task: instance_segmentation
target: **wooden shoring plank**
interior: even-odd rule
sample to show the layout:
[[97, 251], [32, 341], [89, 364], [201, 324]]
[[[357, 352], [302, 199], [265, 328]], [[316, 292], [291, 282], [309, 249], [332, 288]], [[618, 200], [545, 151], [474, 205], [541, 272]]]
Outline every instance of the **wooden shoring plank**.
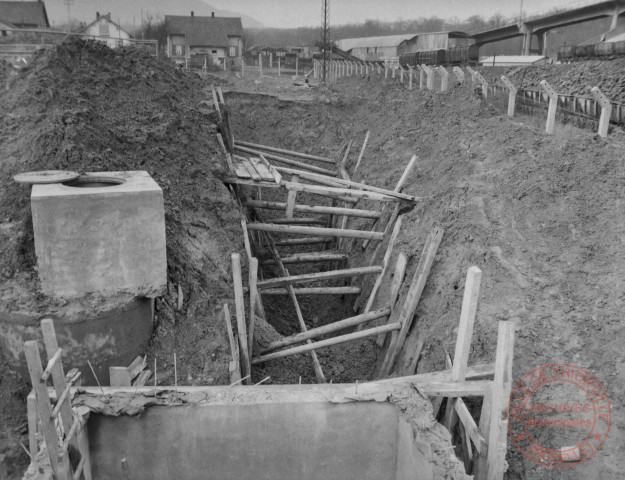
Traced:
[[275, 167], [271, 165], [265, 157], [261, 154], [259, 154], [260, 159], [262, 163], [266, 166], [273, 177], [273, 181], [274, 180], [276, 184], [280, 184], [282, 176], [281, 175]]
[[388, 269], [390, 263], [390, 259], [402, 225], [402, 220], [400, 216], [396, 223], [389, 241], [382, 264], [382, 270], [375, 282], [364, 310], [365, 313], [369, 312], [371, 309], [375, 300], [378, 290]]
[[[356, 295], [361, 293], [361, 287], [311, 287], [307, 288], [305, 287], [299, 288], [295, 287], [294, 290], [296, 294], [301, 295]], [[287, 288], [276, 288], [274, 289], [265, 289], [261, 291], [261, 295], [284, 295], [289, 293]]]
[[418, 363], [420, 359], [424, 345], [424, 339], [420, 339], [418, 341], [407, 372], [402, 372], [402, 377], [406, 373], [410, 375], [415, 374], [417, 369]]
[[[230, 184], [267, 188], [282, 189], [282, 188], [286, 189], [285, 182], [278, 184], [271, 182], [254, 182], [250, 179], [241, 179], [237, 177], [230, 177], [223, 179], [224, 183]], [[358, 199], [342, 195], [328, 194], [323, 196], [336, 199], [346, 203], [353, 204], [357, 203]]]
[[[344, 215], [365, 218], [370, 218], [374, 219], [380, 217], [381, 213], [373, 210], [354, 209], [337, 207], [315, 206], [296, 204], [294, 210], [295, 212], [304, 213], [329, 214], [336, 215]], [[243, 202], [243, 206], [275, 210], [286, 210], [286, 203], [282, 202], [276, 202], [253, 200], [247, 200]]]
[[310, 217], [294, 217], [290, 218], [271, 218], [272, 224], [293, 225], [327, 225], [327, 220], [318, 218]]
[[151, 377], [153, 372], [149, 369], [146, 369], [141, 372], [137, 378], [133, 383], [132, 386], [145, 386]]
[[376, 311], [359, 315], [342, 320], [320, 327], [310, 329], [306, 332], [292, 335], [271, 343], [261, 350], [261, 354], [274, 350], [298, 343], [321, 336], [348, 328], [363, 324], [376, 319], [387, 317], [390, 313], [390, 308], [387, 307]]
[[[294, 208], [295, 210], [297, 191], [289, 188], [287, 195], [287, 199], [285, 213], [286, 218], [293, 218]], [[292, 175], [291, 180], [292, 183], [298, 183], [299, 177], [296, 175]]]
[[235, 175], [239, 178], [246, 179], [250, 179], [253, 177], [252, 176], [248, 169], [247, 169], [242, 161], [239, 161], [233, 164], [234, 170]]
[[[393, 191], [396, 193], [400, 193], [403, 189], [406, 181], [414, 166], [418, 157], [415, 155], [413, 155], [405, 168], [403, 173], [395, 187]], [[394, 210], [391, 216], [391, 219], [396, 218], [399, 212], [399, 205], [396, 205]], [[371, 230], [375, 232], [379, 219], [373, 223]], [[369, 243], [365, 240], [363, 243], [363, 249], [366, 249]], [[389, 220], [386, 227], [387, 228], [394, 220]], [[386, 205], [383, 207], [386, 208]]]
[[275, 177], [268, 167], [262, 162], [260, 158], [250, 157], [249, 160], [263, 180], [266, 181], [274, 181]]
[[249, 369], [250, 363], [247, 341], [247, 328], [245, 318], [245, 306], [243, 288], [240, 255], [232, 252], [231, 257], [233, 273], [233, 278], [235, 298], [235, 307], [240, 350], [242, 371], [243, 378], [248, 377], [243, 382], [247, 384], [251, 383], [250, 377], [251, 373]]
[[35, 395], [42, 433], [48, 450], [51, 468], [58, 479], [63, 480], [73, 480], [68, 454], [59, 457], [59, 439], [54, 420], [51, 415], [51, 410], [50, 399], [45, 382], [40, 381], [43, 371], [38, 345], [36, 341], [26, 341], [24, 344], [24, 351], [27, 361], [31, 381]]
[[275, 246], [295, 246], [317, 244], [321, 244], [330, 243], [331, 239], [324, 237], [311, 237], [307, 238], [303, 238], [287, 239], [283, 240], [275, 241]]
[[271, 232], [276, 233], [294, 234], [336, 237], [359, 238], [367, 238], [378, 241], [383, 240], [383, 233], [357, 230], [344, 230], [329, 228], [292, 225], [284, 225], [265, 223], [248, 223], [248, 230]]
[[483, 435], [469, 411], [463, 400], [460, 397], [456, 399], [455, 408], [459, 418], [466, 430], [469, 437], [473, 442], [478, 453], [486, 452], [487, 446], [488, 444], [486, 439]]
[[42, 375], [41, 381], [46, 382], [51, 375], [53, 368], [57, 366], [60, 363], [63, 352], [62, 349], [57, 349], [49, 359], [46, 367]]
[[461, 421], [458, 426], [459, 428], [459, 433], [461, 441], [462, 457], [464, 465], [465, 472], [471, 472], [473, 464], [473, 451], [470, 439], [466, 427]]
[[146, 358], [139, 355], [135, 358], [127, 368], [129, 376], [132, 380], [138, 376], [145, 367], [146, 363]]
[[[488, 436], [490, 431], [491, 419], [491, 412], [493, 389], [494, 382], [491, 382], [485, 393], [483, 398], [480, 416], [479, 427], [480, 432], [484, 432]], [[485, 450], [480, 452], [475, 461], [473, 470], [474, 478], [477, 480], [486, 480], [488, 471], [487, 467], [488, 453], [488, 438], [485, 446]]]
[[[390, 230], [393, 226], [399, 214], [400, 208], [400, 204], [395, 204], [393, 211], [383, 231], [383, 236], [387, 236]], [[374, 264], [377, 260], [377, 256], [381, 248], [381, 244], [377, 244], [369, 260], [369, 265]], [[374, 225], [371, 230], [372, 234], [376, 232], [376, 229]], [[363, 243], [363, 249], [366, 249], [368, 243], [366, 239], [367, 244]]]
[[340, 164], [340, 167], [344, 170], [353, 142], [353, 141], [354, 140], [350, 139], [347, 146], [344, 154]]
[[240, 164], [246, 169], [253, 181], [258, 182], [262, 181], [263, 180], [259, 173], [258, 173], [253, 165], [249, 160], [250, 159], [246, 159], [240, 162]]
[[389, 321], [397, 321], [398, 318], [401, 323], [402, 327], [395, 342], [390, 343], [383, 363], [380, 372], [380, 377], [384, 377], [389, 374], [402, 347], [412, 323], [414, 316], [417, 307], [440, 243], [443, 235], [443, 228], [435, 228], [428, 236], [425, 243], [423, 251], [409, 290], [407, 294], [401, 309], [396, 309], [392, 314]]
[[238, 381], [242, 378], [241, 373], [239, 353], [238, 345], [237, 345], [233, 328], [228, 304], [226, 303], [223, 307], [223, 315], [226, 325], [232, 359], [229, 366], [230, 384], [234, 383]]
[[317, 161], [324, 163], [335, 165], [335, 161], [329, 158], [315, 155], [307, 154], [290, 150], [247, 142], [240, 140], [236, 142], [237, 146], [241, 146], [256, 149], [277, 153], [284, 154], [300, 158]]
[[[339, 253], [335, 253], [328, 251], [321, 252], [312, 252], [300, 253], [281, 258], [283, 264], [304, 263], [311, 263], [333, 261], [340, 261], [348, 259], [348, 254]], [[268, 259], [261, 262], [262, 265], [269, 265], [276, 264], [276, 259]]]
[[[482, 272], [477, 266], [471, 266], [467, 272], [457, 338], [453, 362], [452, 379], [458, 381], [464, 380], [468, 366], [468, 358], [470, 350], [475, 319], [478, 304]], [[455, 399], [451, 398], [448, 400], [444, 424], [450, 432], [455, 419], [455, 411], [454, 407]]]
[[[335, 177], [338, 176], [338, 173], [324, 168], [318, 167], [293, 160], [268, 153], [262, 153], [263, 156], [267, 159], [293, 166], [306, 170], [312, 171], [318, 173]], [[254, 155], [260, 155], [261, 153], [257, 150], [252, 149], [235, 144], [235, 148], [236, 150]]]
[[349, 277], [358, 275], [377, 274], [381, 272], [381, 267], [373, 266], [375, 267], [363, 267], [340, 270], [336, 270], [324, 272], [319, 272], [307, 273], [299, 275], [285, 277], [281, 277], [269, 279], [258, 282], [258, 288], [263, 289], [279, 287], [296, 284], [318, 281], [344, 277]]
[[218, 118], [220, 122], [223, 121], [223, 120], [219, 105], [219, 102], [215, 88], [213, 84], [211, 84], [211, 87], [212, 97], [214, 105]]
[[[88, 431], [86, 425], [78, 431], [77, 437], [78, 447], [81, 453], [82, 457], [80, 461], [82, 464], [82, 473], [85, 480], [92, 480], [92, 474], [89, 448]], [[74, 476], [74, 480], [77, 480], [81, 477], [75, 473]], [[85, 452], [84, 454], [81, 452]]]
[[[250, 309], [250, 319], [248, 329], [248, 346], [250, 359], [253, 355], [253, 345], [256, 314], [256, 304], [259, 299], [259, 294], [257, 289], [258, 275], [258, 258], [252, 257], [249, 264], [249, 281]], [[251, 372], [251, 363], [249, 372]]]
[[353, 172], [352, 175], [355, 175], [364, 155], [364, 152], [366, 148], [369, 139], [370, 133], [371, 132], [367, 131], [360, 153]]
[[284, 182], [285, 187], [289, 190], [299, 191], [322, 196], [342, 196], [360, 199], [389, 202], [394, 202], [401, 200], [393, 196], [386, 194], [362, 190], [356, 190], [347, 188], [329, 187], [304, 184], [299, 183], [295, 184], [288, 182]]
[[[287, 288], [290, 297], [295, 309], [301, 332], [306, 332], [307, 329], [295, 291], [292, 285], [288, 285]], [[289, 272], [281, 261], [280, 256], [270, 235], [266, 235], [269, 248], [273, 255], [282, 276], [289, 277]], [[315, 373], [318, 383], [326, 383], [326, 379], [315, 351], [311, 351], [310, 353]], [[309, 339], [306, 344], [312, 344]]]
[[34, 459], [38, 452], [37, 432], [38, 430], [38, 422], [37, 403], [34, 390], [27, 396], [27, 418], [28, 428], [29, 448], [30, 456]]
[[397, 259], [390, 289], [389, 298], [390, 303], [389, 304], [393, 310], [398, 297], [399, 291], [404, 280], [406, 271], [407, 263], [407, 259], [406, 255], [402, 252], [400, 252]]
[[308, 352], [330, 346], [358, 340], [378, 335], [383, 332], [389, 332], [395, 330], [399, 330], [402, 325], [398, 322], [377, 327], [324, 340], [318, 342], [314, 342], [304, 345], [257, 357], [252, 360], [253, 364], [263, 363], [269, 361], [294, 355]]
[[[50, 318], [45, 318], [41, 320], [40, 325], [43, 337], [44, 347], [48, 358], [51, 358], [61, 350], [59, 347], [54, 326], [54, 321]], [[66, 389], [67, 383], [62, 363], [59, 357], [59, 361], [55, 363], [51, 370], [52, 381], [57, 398], [61, 398], [64, 391]], [[64, 432], [67, 433], [73, 421], [73, 416], [70, 398], [63, 401], [59, 410]], [[78, 444], [76, 440], [72, 438], [72, 445], [78, 449]], [[88, 455], [87, 451], [84, 455]]]
[[356, 182], [349, 180], [330, 178], [318, 174], [287, 168], [280, 168], [280, 172], [297, 174], [303, 179], [320, 183], [337, 189], [336, 185], [356, 189], [356, 190], [369, 191], [374, 193], [378, 193], [399, 199], [411, 202], [415, 202], [419, 200], [419, 198], [411, 195], [404, 194], [399, 191], [390, 190], [373, 186], [360, 182]]
[[515, 327], [513, 322], [499, 321], [498, 336], [495, 364], [495, 376], [493, 382], [490, 415], [490, 427], [488, 433], [487, 480], [502, 480], [504, 476], [505, 464], [505, 454], [507, 450], [507, 407], [512, 387], [512, 370]]
[[[343, 188], [344, 184], [337, 182], [338, 178], [327, 176], [328, 175], [316, 174], [311, 172], [307, 172], [303, 170], [286, 167], [281, 167], [277, 166], [279, 167], [274, 167], [282, 174], [294, 174], [299, 176], [309, 182], [314, 183], [320, 185], [338, 188]], [[310, 174], [311, 176], [310, 178], [305, 174]], [[312, 177], [312, 175], [318, 175], [318, 177]]]
[[225, 105], [225, 99], [224, 97], [220, 86], [217, 86], [217, 92], [220, 103]]
[[251, 249], [249, 234], [247, 226], [247, 222], [244, 216], [242, 216], [241, 219], [241, 224], [243, 235], [244, 243], [244, 247], [248, 258], [248, 262], [251, 262], [251, 260], [253, 256]]

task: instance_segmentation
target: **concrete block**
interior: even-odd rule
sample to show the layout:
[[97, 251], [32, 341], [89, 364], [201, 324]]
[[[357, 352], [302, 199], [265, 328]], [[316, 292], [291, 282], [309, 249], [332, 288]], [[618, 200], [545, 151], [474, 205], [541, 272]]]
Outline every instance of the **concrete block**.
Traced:
[[33, 185], [31, 203], [36, 254], [42, 290], [50, 296], [73, 297], [93, 293], [109, 295], [123, 292], [141, 296], [158, 296], [166, 289], [166, 250], [163, 194], [161, 189], [148, 173], [143, 171], [88, 173], [74, 181], [63, 184]]

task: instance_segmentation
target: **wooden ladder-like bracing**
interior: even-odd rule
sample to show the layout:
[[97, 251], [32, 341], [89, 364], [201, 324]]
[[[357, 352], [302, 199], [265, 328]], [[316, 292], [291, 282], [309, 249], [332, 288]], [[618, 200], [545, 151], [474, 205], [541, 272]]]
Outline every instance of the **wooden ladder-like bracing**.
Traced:
[[[92, 479], [86, 424], [86, 420], [72, 411], [70, 390], [80, 377], [80, 372], [70, 373], [66, 379], [61, 361], [63, 351], [58, 346], [52, 319], [42, 319], [41, 325], [48, 362], [45, 369], [43, 368], [37, 341], [26, 341], [24, 348], [33, 390], [28, 399], [29, 435], [30, 451], [33, 458], [39, 451], [36, 432], [39, 427], [45, 443], [54, 475], [59, 480], [67, 480]], [[52, 380], [57, 405], [52, 405], [47, 383], [48, 379]]]

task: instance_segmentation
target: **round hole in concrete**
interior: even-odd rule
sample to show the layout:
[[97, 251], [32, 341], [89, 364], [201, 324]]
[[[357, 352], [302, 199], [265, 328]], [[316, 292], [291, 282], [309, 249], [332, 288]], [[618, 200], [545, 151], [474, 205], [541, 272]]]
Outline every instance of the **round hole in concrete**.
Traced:
[[74, 180], [68, 182], [64, 182], [63, 185], [71, 187], [84, 188], [93, 188], [110, 187], [118, 185], [125, 183], [125, 180], [120, 178], [104, 176], [82, 176]]

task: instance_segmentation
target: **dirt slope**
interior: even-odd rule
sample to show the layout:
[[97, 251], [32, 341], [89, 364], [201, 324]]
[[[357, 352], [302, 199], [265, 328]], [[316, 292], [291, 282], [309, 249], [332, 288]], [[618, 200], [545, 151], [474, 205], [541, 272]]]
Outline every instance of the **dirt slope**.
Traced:
[[[173, 352], [177, 353], [179, 384], [223, 384], [228, 382], [227, 363], [229, 348], [223, 320], [219, 314], [223, 301], [232, 295], [229, 269], [231, 252], [242, 249], [242, 240], [235, 203], [220, 179], [221, 172], [214, 137], [214, 112], [206, 101], [205, 85], [196, 75], [180, 72], [165, 60], [159, 60], [134, 50], [113, 51], [97, 43], [72, 41], [37, 59], [28, 70], [18, 73], [6, 68], [1, 70], [0, 109], [3, 113], [0, 122], [0, 233], [2, 240], [0, 251], [0, 308], [8, 310], [26, 309], [43, 312], [64, 307], [61, 303], [40, 294], [37, 281], [28, 188], [14, 183], [11, 176], [24, 171], [46, 169], [88, 171], [147, 170], [164, 191], [166, 219], [169, 293], [157, 301], [157, 316], [148, 361], [151, 365], [157, 356], [159, 383], [173, 384]], [[3, 365], [0, 369], [0, 464], [3, 453], [9, 457], [9, 479], [28, 460], [17, 441], [27, 442], [24, 436], [26, 380], [15, 378]], [[114, 302], [122, 299], [91, 298], [84, 301], [83, 308], [97, 308], [103, 301]], [[178, 284], [183, 288], [183, 310], [176, 311]]]
[[[538, 366], [559, 362], [575, 364], [595, 375], [607, 390], [613, 407], [612, 428], [604, 447], [588, 462], [564, 471], [542, 468], [523, 457], [514, 447], [509, 447], [510, 478], [622, 478], [625, 425], [620, 414], [623, 408], [625, 356], [621, 347], [624, 325], [622, 317], [623, 300], [625, 223], [622, 208], [625, 169], [623, 162], [625, 136], [619, 131], [606, 140], [580, 130], [575, 136], [547, 136], [544, 132], [503, 117], [462, 87], [446, 94], [412, 91], [389, 82], [343, 79], [318, 93], [317, 102], [309, 107], [263, 98], [257, 109], [248, 101], [232, 100], [238, 110], [236, 132], [242, 139], [318, 153], [332, 154], [342, 139], [355, 138], [360, 143], [367, 129], [372, 132], [368, 149], [356, 178], [375, 185], [392, 188], [413, 152], [419, 156], [418, 165], [409, 179], [407, 193], [424, 197], [423, 202], [406, 215], [397, 250], [409, 255], [408, 279], [413, 275], [426, 235], [436, 225], [446, 231], [417, 313], [415, 324], [398, 364], [402, 374], [419, 337], [426, 341], [418, 372], [444, 369], [444, 348], [453, 354], [466, 270], [476, 264], [484, 273], [470, 362], [493, 361], [497, 320], [512, 320], [518, 325], [514, 363], [514, 382]], [[357, 154], [349, 162], [351, 172]]]

